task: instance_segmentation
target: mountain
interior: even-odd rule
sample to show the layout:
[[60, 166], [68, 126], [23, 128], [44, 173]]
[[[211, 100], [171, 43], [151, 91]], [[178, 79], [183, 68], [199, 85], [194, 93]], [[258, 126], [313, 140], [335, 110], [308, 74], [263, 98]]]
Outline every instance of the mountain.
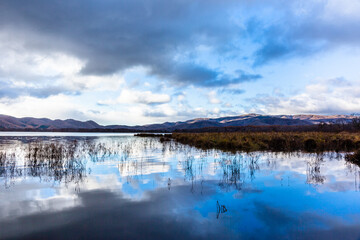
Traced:
[[84, 122], [71, 119], [63, 120], [53, 120], [45, 118], [33, 118], [29, 117], [21, 118], [17, 118], [10, 116], [4, 115], [0, 115], [0, 129], [11, 129], [15, 130], [28, 129], [49, 130], [62, 129], [91, 129], [102, 128], [102, 126], [93, 121], [88, 121]]
[[119, 129], [127, 131], [161, 131], [188, 130], [204, 128], [234, 127], [245, 126], [302, 126], [323, 123], [348, 123], [358, 116], [348, 115], [269, 115], [247, 114], [243, 115], [217, 118], [199, 118], [186, 121], [171, 122], [167, 122], [160, 124], [154, 124], [138, 126], [114, 125], [105, 126], [100, 125], [93, 121], [79, 121], [71, 119], [63, 120], [53, 120], [46, 118], [34, 118], [28, 117], [22, 118], [18, 118], [6, 115], [0, 115], [0, 130], [50, 130], [48, 131], [65, 129], [84, 130], [86, 129], [91, 130], [119, 130]]
[[157, 130], [166, 129], [170, 131], [179, 130], [186, 130], [203, 128], [220, 127], [252, 126], [301, 126], [317, 124], [322, 123], [350, 123], [355, 116], [349, 115], [333, 115], [329, 116], [325, 115], [270, 115], [248, 114], [243, 115], [227, 117], [215, 118], [202, 118], [194, 119], [182, 122], [165, 123], [161, 124], [154, 124], [142, 126], [136, 126], [137, 129], [144, 130]]

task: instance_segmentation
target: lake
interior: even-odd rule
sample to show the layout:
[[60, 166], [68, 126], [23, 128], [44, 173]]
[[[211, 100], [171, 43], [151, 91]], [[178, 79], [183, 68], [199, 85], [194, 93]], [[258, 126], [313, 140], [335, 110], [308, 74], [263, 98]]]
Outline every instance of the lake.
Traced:
[[211, 150], [207, 151], [172, 142], [160, 142], [158, 138], [146, 138], [136, 137], [131, 134], [71, 133], [0, 133], [0, 239], [341, 239], [360, 239], [360, 167], [344, 161], [344, 153], [327, 152], [322, 154], [308, 153], [272, 153], [268, 152], [234, 153]]

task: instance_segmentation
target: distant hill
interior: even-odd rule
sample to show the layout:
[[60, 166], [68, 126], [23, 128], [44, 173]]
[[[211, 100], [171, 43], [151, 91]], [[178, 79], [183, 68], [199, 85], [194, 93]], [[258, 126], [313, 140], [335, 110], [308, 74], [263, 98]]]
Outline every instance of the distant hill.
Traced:
[[166, 129], [170, 131], [179, 130], [195, 129], [217, 127], [225, 127], [248, 126], [301, 126], [317, 124], [322, 123], [350, 123], [355, 116], [347, 115], [333, 115], [329, 116], [321, 115], [269, 115], [249, 114], [244, 115], [216, 118], [202, 118], [194, 119], [186, 121], [172, 122], [168, 122], [161, 124], [154, 124], [142, 126], [136, 126], [135, 128], [142, 130], [157, 130]]
[[357, 116], [347, 115], [333, 115], [329, 116], [321, 115], [269, 115], [247, 114], [245, 115], [216, 118], [199, 118], [186, 121], [172, 122], [167, 122], [160, 124], [154, 124], [138, 126], [114, 125], [105, 126], [100, 125], [93, 121], [79, 121], [71, 119], [63, 120], [53, 120], [46, 118], [32, 118], [30, 117], [20, 118], [4, 115], [0, 115], [0, 130], [49, 130], [47, 131], [64, 129], [85, 130], [114, 130], [121, 129], [127, 131], [164, 131], [187, 130], [206, 128], [237, 127], [242, 126], [302, 126], [323, 123], [349, 123]]
[[63, 120], [53, 120], [45, 118], [33, 118], [29, 117], [21, 118], [17, 118], [10, 116], [4, 115], [0, 115], [0, 129], [11, 129], [15, 130], [28, 129], [49, 130], [62, 129], [91, 129], [102, 128], [102, 126], [93, 121], [88, 121], [84, 122], [71, 119]]

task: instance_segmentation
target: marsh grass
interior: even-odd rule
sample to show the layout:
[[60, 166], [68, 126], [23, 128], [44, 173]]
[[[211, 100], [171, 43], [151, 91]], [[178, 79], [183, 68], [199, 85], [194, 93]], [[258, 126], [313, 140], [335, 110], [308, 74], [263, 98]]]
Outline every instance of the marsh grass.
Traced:
[[172, 137], [175, 141], [204, 149], [216, 149], [232, 151], [247, 151], [245, 152], [262, 151], [288, 152], [299, 151], [313, 152], [336, 151], [345, 151], [349, 152], [360, 148], [360, 134], [344, 132], [338, 133], [312, 132], [245, 132], [247, 133], [238, 132], [234, 133], [173, 133]]

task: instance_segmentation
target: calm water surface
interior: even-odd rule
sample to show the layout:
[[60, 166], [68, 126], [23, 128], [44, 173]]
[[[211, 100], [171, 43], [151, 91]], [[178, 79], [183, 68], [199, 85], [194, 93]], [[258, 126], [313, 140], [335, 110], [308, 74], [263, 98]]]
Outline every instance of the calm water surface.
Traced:
[[205, 151], [172, 142], [161, 143], [157, 138], [140, 138], [125, 134], [84, 134], [54, 133], [50, 134], [28, 133], [1, 133], [0, 140], [0, 239], [276, 239], [360, 239], [360, 215], [359, 168], [344, 161], [344, 153], [311, 154], [307, 153], [226, 153], [214, 150]]

